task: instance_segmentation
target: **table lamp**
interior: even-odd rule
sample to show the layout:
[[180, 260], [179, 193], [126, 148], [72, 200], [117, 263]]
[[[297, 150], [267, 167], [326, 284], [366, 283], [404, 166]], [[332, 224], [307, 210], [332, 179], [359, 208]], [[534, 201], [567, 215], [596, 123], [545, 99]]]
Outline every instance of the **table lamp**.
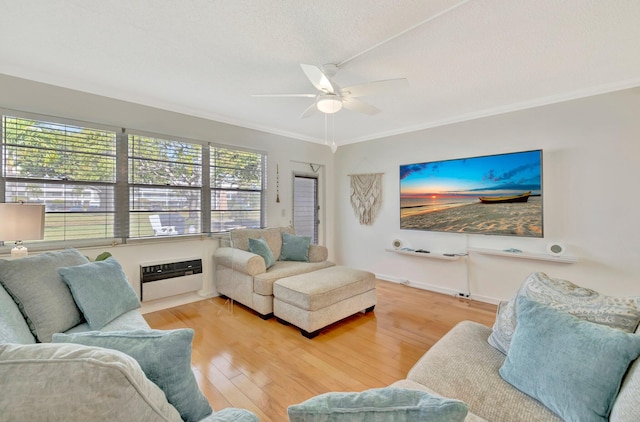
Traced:
[[45, 206], [38, 204], [10, 203], [0, 203], [0, 240], [16, 240], [15, 246], [11, 252], [11, 257], [23, 257], [28, 255], [28, 250], [22, 243], [23, 240], [40, 240], [44, 238], [44, 224]]

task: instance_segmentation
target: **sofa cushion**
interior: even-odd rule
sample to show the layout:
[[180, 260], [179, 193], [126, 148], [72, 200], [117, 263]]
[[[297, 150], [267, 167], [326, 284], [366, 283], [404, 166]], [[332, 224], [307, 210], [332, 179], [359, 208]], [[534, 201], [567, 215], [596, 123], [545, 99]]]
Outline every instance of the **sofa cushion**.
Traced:
[[577, 422], [606, 422], [608, 418], [623, 377], [631, 362], [640, 355], [640, 336], [590, 322], [520, 296], [517, 300], [518, 323], [509, 352], [500, 373], [503, 378], [520, 390], [540, 401], [565, 420]]
[[625, 332], [633, 333], [640, 322], [640, 297], [613, 297], [602, 295], [595, 291], [578, 286], [566, 280], [554, 279], [541, 272], [537, 272], [530, 275], [521, 286], [516, 296], [508, 302], [500, 303], [492, 333], [488, 340], [490, 344], [505, 354], [508, 352], [510, 343], [517, 324], [516, 298], [523, 296], [586, 320], [621, 330]]
[[0, 283], [0, 343], [13, 343], [30, 344], [35, 343], [35, 339], [32, 334], [26, 322], [17, 305], [6, 291]]
[[[434, 344], [419, 360], [408, 373], [407, 379], [427, 386], [441, 396], [454, 398], [465, 402], [473, 413], [491, 422], [561, 422], [563, 421], [544, 405], [518, 390], [502, 379], [498, 371], [504, 362], [506, 356], [488, 344], [487, 339], [491, 332], [490, 328], [472, 321], [464, 321], [459, 323]], [[513, 418], [515, 412], [518, 418]]]
[[128, 281], [122, 268], [115, 258], [110, 257], [105, 260], [76, 266], [59, 268], [58, 272], [71, 291], [75, 302], [85, 317], [90, 329], [97, 330], [102, 328], [108, 323], [126, 312], [140, 307], [139, 299]]
[[[124, 313], [104, 326], [100, 331], [128, 331], [144, 329], [149, 329], [150, 327], [138, 310], [133, 310]], [[85, 322], [73, 327], [64, 333], [68, 334], [91, 331], [91, 330], [87, 322]]]
[[278, 280], [285, 277], [306, 273], [333, 266], [335, 265], [333, 262], [327, 261], [313, 263], [309, 263], [292, 261], [276, 261], [276, 263], [265, 273], [255, 275], [253, 289], [254, 293], [266, 296], [270, 296], [273, 295], [273, 284]]
[[125, 331], [117, 332], [91, 332], [71, 334], [54, 334], [53, 342], [84, 344], [90, 346], [104, 347], [120, 351], [134, 358], [140, 365], [147, 377], [164, 391], [168, 400], [178, 411], [183, 421], [198, 421], [210, 414], [212, 410], [207, 400], [200, 391], [191, 368], [191, 346], [194, 333], [192, 329], [179, 329], [170, 331], [150, 330]]
[[375, 289], [376, 285], [375, 275], [373, 273], [344, 266], [334, 266], [324, 269], [279, 279], [273, 286], [274, 296], [283, 302], [294, 305], [298, 308], [310, 311], [316, 311], [365, 293]]
[[283, 231], [282, 236], [282, 248], [279, 260], [284, 261], [294, 261], [309, 262], [309, 249], [311, 238], [307, 236], [296, 236]]
[[69, 289], [57, 272], [57, 268], [79, 265], [89, 263], [88, 259], [74, 249], [68, 249], [63, 251], [46, 253], [14, 260], [0, 260], [0, 281], [18, 305], [32, 332], [40, 342], [49, 342], [53, 333], [65, 331], [81, 322], [82, 316], [76, 305]]
[[114, 350], [67, 344], [32, 344], [28, 345], [0, 344], [0, 378], [2, 382], [2, 393], [0, 397], [1, 420], [10, 421], [31, 421], [44, 420], [53, 422], [80, 421], [128, 421], [147, 422], [166, 421], [177, 422], [181, 420], [175, 408], [168, 403], [163, 392], [145, 376], [137, 362], [129, 356]]
[[249, 251], [253, 253], [261, 256], [264, 260], [266, 269], [268, 269], [275, 264], [275, 259], [273, 254], [264, 238], [261, 237], [257, 239], [251, 238], [248, 239], [249, 243]]
[[331, 392], [314, 397], [302, 403], [288, 407], [288, 415], [291, 422], [336, 422], [340, 421], [351, 422], [365, 421], [388, 422], [422, 421], [439, 422], [463, 422], [467, 413], [467, 406], [461, 401], [448, 399], [436, 396], [425, 391], [387, 387], [368, 390], [358, 393]]

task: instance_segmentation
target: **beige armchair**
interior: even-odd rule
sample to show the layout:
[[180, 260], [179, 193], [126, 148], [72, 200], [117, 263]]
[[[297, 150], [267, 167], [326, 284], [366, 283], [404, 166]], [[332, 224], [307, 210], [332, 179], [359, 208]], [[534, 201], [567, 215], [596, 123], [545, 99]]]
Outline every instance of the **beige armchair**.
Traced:
[[[285, 277], [306, 273], [333, 266], [333, 262], [328, 261], [328, 251], [326, 247], [319, 245], [310, 245], [308, 254], [309, 262], [287, 261], [279, 261], [282, 248], [282, 233], [295, 234], [292, 227], [278, 227], [262, 229], [237, 229], [230, 232], [231, 246], [222, 246], [217, 249], [214, 256], [216, 266], [215, 281], [218, 293], [236, 301], [256, 311], [264, 320], [273, 316], [273, 284], [278, 280]], [[249, 252], [249, 238], [257, 239], [261, 237], [265, 239], [276, 261], [274, 265], [267, 269], [263, 258], [259, 255]]]

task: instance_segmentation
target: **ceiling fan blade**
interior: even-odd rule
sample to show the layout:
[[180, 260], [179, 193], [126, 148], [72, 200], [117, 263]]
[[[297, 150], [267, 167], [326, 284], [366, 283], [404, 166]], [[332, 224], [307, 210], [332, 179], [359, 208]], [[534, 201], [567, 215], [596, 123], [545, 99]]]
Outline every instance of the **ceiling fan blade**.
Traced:
[[300, 64], [303, 71], [312, 84], [319, 90], [328, 93], [335, 93], [335, 88], [332, 84], [329, 79], [324, 73], [321, 69], [316, 66], [305, 64]]
[[250, 96], [255, 97], [298, 97], [311, 98], [315, 98], [317, 94], [253, 94]]
[[353, 98], [343, 98], [343, 107], [350, 110], [361, 113], [369, 115], [374, 115], [379, 113], [379, 109], [360, 100]]
[[316, 103], [314, 102], [306, 109], [304, 111], [300, 116], [300, 118], [305, 118], [310, 116], [314, 114], [318, 111], [317, 108]]
[[399, 78], [397, 79], [381, 80], [372, 82], [355, 85], [341, 89], [340, 93], [345, 96], [358, 97], [390, 92], [402, 89], [408, 87], [408, 80], [405, 78]]

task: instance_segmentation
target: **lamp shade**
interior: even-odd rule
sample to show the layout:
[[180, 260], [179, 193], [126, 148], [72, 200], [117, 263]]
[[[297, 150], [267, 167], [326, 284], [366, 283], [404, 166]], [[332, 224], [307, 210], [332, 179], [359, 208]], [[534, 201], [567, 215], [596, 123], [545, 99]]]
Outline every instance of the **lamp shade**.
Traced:
[[0, 240], [39, 240], [44, 238], [44, 224], [45, 206], [38, 204], [0, 203]]

